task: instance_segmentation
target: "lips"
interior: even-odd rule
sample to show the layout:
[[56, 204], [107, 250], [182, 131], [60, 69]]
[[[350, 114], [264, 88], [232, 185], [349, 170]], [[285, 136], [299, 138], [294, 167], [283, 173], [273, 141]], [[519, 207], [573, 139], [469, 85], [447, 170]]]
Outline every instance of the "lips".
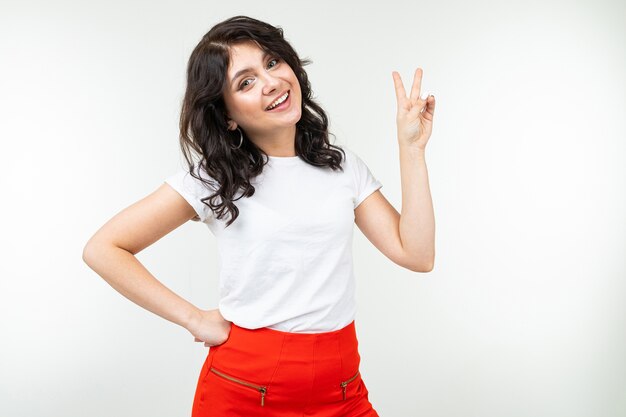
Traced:
[[[288, 90], [283, 92], [279, 95], [267, 106], [265, 110], [269, 111], [273, 110], [282, 105], [287, 101], [289, 100], [290, 96], [290, 90]], [[287, 95], [281, 103], [277, 106], [272, 107], [278, 100], [285, 96], [286, 95]]]

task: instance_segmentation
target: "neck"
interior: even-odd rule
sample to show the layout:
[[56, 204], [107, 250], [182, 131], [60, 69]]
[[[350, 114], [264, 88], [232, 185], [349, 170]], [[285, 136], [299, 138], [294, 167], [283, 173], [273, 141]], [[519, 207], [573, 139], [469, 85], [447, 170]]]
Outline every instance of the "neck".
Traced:
[[267, 154], [271, 156], [288, 157], [296, 156], [295, 147], [296, 125], [278, 131], [259, 133], [249, 135], [250, 140]]

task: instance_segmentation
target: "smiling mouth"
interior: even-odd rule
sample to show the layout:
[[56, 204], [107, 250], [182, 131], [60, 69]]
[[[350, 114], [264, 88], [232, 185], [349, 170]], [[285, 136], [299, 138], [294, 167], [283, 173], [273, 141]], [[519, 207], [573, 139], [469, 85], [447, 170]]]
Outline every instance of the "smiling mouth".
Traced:
[[289, 89], [286, 93], [269, 106], [266, 109], [266, 111], [269, 111], [279, 106], [285, 102], [289, 97], [290, 93]]

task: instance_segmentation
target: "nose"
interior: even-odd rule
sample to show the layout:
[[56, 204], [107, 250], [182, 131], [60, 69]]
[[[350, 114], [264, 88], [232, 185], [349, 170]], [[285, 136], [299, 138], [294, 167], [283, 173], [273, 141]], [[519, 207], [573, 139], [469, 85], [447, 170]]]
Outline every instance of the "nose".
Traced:
[[269, 95], [276, 92], [276, 91], [279, 87], [280, 83], [280, 81], [276, 76], [275, 78], [272, 74], [266, 73], [264, 75], [264, 80], [263, 92], [265, 95]]

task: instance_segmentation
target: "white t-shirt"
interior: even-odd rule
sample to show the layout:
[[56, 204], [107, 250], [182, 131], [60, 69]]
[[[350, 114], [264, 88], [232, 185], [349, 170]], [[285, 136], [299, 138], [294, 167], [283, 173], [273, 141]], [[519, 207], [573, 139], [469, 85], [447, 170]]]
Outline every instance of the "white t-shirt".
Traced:
[[[338, 330], [355, 320], [356, 307], [352, 252], [354, 224], [354, 209], [367, 197], [382, 186], [359, 157], [343, 146], [347, 158], [342, 163], [345, 172], [310, 165], [298, 157], [270, 157], [261, 174], [250, 180], [255, 187], [254, 196], [233, 201], [239, 210], [239, 216], [230, 226], [225, 227], [229, 214], [220, 220], [200, 199], [211, 194], [202, 183], [194, 178], [184, 168], [164, 180], [172, 187], [195, 209], [197, 216], [192, 220], [204, 222], [216, 237], [219, 251], [219, 309], [224, 318], [242, 327], [252, 329], [267, 327], [282, 331], [298, 333], [316, 333]], [[201, 170], [201, 178], [209, 178], [205, 170]]]

